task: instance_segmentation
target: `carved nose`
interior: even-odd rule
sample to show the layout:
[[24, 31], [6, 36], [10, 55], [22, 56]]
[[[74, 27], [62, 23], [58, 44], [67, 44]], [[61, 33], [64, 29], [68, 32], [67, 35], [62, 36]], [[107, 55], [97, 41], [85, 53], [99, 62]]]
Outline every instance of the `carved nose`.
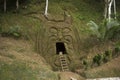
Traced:
[[59, 39], [62, 39], [63, 38], [61, 34], [59, 37]]
[[58, 33], [58, 38], [61, 39], [63, 38], [62, 33]]

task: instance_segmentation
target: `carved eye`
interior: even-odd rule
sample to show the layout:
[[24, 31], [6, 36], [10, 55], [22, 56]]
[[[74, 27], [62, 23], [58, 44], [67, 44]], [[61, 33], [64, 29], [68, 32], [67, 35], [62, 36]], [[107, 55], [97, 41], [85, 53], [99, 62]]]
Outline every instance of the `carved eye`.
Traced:
[[55, 27], [51, 28], [50, 29], [50, 33], [52, 33], [56, 34], [57, 32], [57, 28], [53, 28]]
[[67, 42], [72, 42], [72, 36], [68, 35], [65, 35], [64, 38]]
[[69, 33], [71, 30], [68, 28], [63, 28], [63, 33]]
[[56, 40], [56, 36], [50, 36], [50, 41], [55, 41]]

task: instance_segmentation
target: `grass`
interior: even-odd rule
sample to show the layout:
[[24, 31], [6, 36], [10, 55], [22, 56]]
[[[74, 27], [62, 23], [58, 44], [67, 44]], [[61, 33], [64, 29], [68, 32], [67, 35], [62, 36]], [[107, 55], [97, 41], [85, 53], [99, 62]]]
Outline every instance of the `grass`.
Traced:
[[36, 33], [37, 27], [40, 27], [41, 25], [40, 21], [31, 17], [23, 16], [25, 15], [18, 14], [6, 13], [8, 14], [3, 14], [0, 21], [1, 21], [0, 27], [1, 26], [2, 27], [2, 31], [4, 32], [8, 32], [10, 29], [10, 27], [14, 27], [13, 28], [17, 26], [20, 28], [20, 34], [24, 37], [26, 37], [30, 39], [30, 40], [34, 40], [34, 37]]
[[41, 67], [34, 69], [31, 68], [28, 63], [17, 61], [15, 61], [9, 64], [5, 62], [0, 62], [0, 79], [3, 80], [58, 80], [58, 78], [57, 74], [53, 72], [48, 69], [43, 68]]
[[8, 64], [3, 62], [0, 62], [0, 79], [3, 80], [9, 80], [7, 79], [12, 80], [34, 80], [38, 79], [34, 76], [37, 74], [37, 71], [33, 70], [29, 67], [28, 68], [27, 64], [19, 62], [13, 62], [12, 64]]
[[[17, 39], [18, 40], [11, 38], [6, 38], [0, 37], [0, 45], [1, 43], [0, 48], [0, 80], [58, 80], [58, 74], [52, 71], [50, 67], [41, 56], [36, 53], [31, 49], [33, 49], [31, 45], [28, 41]], [[22, 48], [22, 52], [21, 50]]]
[[15, 56], [11, 54], [1, 53], [0, 52], [0, 56], [9, 57], [7, 58], [15, 59]]
[[109, 77], [119, 77], [120, 75], [120, 67], [119, 69], [120, 65], [118, 64], [120, 60], [120, 57], [119, 57], [117, 58], [116, 58], [107, 63], [102, 65], [103, 66], [98, 67], [88, 70], [85, 72], [86, 76], [86, 78], [96, 78]]

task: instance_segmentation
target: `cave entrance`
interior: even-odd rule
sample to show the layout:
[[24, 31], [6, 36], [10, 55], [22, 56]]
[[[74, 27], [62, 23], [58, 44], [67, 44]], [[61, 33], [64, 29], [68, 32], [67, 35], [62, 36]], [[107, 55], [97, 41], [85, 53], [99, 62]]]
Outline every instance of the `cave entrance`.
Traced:
[[58, 53], [61, 52], [64, 54], [68, 54], [66, 52], [66, 50], [65, 46], [63, 42], [57, 42], [56, 45], [56, 54], [60, 54]]

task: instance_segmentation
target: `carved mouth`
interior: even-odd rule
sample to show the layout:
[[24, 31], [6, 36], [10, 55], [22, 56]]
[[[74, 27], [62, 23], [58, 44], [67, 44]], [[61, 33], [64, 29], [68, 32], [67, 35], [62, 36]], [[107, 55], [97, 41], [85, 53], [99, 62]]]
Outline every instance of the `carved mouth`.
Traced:
[[56, 42], [56, 54], [59, 54], [59, 52], [62, 52], [63, 54], [67, 54], [66, 49], [66, 48], [63, 42]]

